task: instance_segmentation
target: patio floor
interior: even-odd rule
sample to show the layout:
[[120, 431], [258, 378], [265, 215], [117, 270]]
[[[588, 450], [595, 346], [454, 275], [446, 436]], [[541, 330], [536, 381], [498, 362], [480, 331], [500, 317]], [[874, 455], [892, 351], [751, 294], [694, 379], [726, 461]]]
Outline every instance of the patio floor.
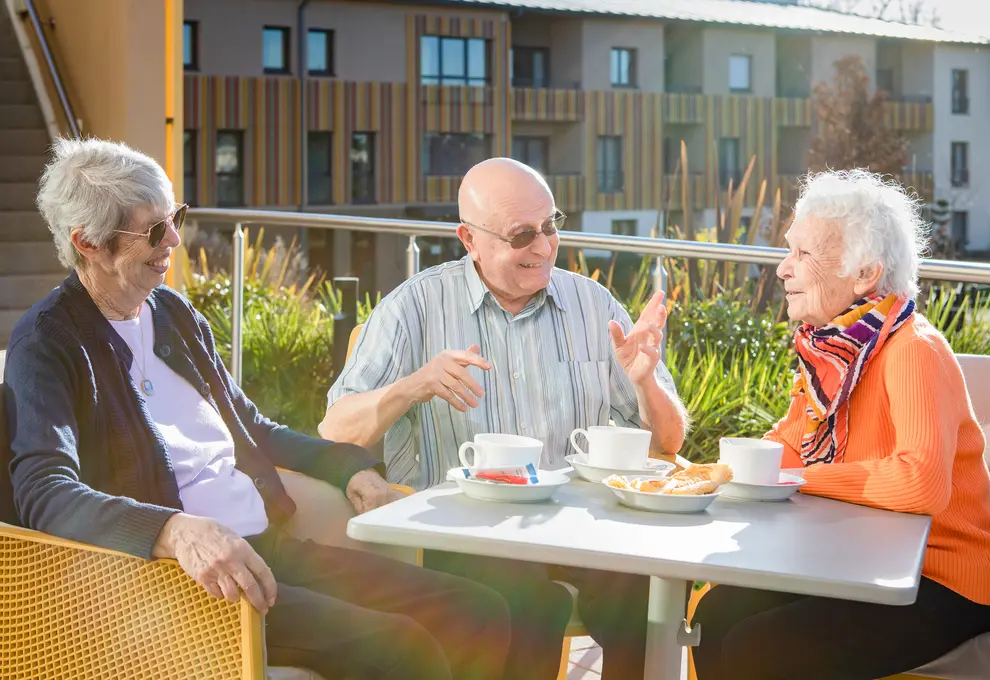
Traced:
[[590, 636], [576, 638], [572, 640], [567, 680], [601, 680], [602, 650]]
[[[603, 656], [601, 649], [590, 636], [573, 638], [572, 643], [567, 676], [567, 680], [601, 680], [602, 661]], [[687, 680], [687, 662], [685, 649], [682, 666], [683, 671], [681, 680]]]

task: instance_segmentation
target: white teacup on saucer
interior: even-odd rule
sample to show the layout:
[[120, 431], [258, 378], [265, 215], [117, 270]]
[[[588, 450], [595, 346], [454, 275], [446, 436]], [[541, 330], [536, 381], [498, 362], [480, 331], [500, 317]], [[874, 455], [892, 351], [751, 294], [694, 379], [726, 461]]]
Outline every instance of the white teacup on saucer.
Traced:
[[[576, 451], [586, 456], [588, 463], [595, 466], [614, 470], [635, 471], [641, 470], [649, 458], [649, 449], [652, 435], [651, 431], [638, 428], [607, 426], [590, 426], [586, 429], [578, 428], [570, 433], [569, 441]], [[587, 440], [588, 448], [584, 450], [578, 443], [579, 434]]]

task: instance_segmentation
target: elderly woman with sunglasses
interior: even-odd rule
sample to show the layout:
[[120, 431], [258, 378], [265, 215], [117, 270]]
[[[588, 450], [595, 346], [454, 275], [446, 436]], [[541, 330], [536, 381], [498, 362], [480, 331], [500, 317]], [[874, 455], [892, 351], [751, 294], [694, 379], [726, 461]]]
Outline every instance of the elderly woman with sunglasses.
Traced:
[[[680, 448], [685, 432], [685, 414], [658, 350], [666, 317], [662, 294], [649, 301], [636, 324], [607, 289], [588, 278], [555, 267], [563, 216], [543, 178], [527, 166], [503, 157], [476, 164], [463, 178], [458, 199], [461, 221], [456, 233], [468, 255], [426, 270], [400, 285], [375, 308], [338, 380], [329, 393], [329, 408], [319, 431], [325, 436], [370, 446], [383, 439], [389, 481], [424, 488], [444, 482], [448, 470], [459, 465], [458, 447], [481, 432], [527, 435], [544, 442], [541, 466], [548, 470], [567, 466], [568, 436], [574, 429], [609, 423], [651, 430], [654, 452], [673, 454]], [[571, 596], [554, 578], [579, 586], [578, 606], [589, 631], [604, 648], [604, 679], [643, 677], [648, 582], [644, 577], [551, 567], [534, 563], [427, 552], [426, 566], [475, 579], [499, 592], [509, 601], [513, 630], [505, 677], [514, 680], [554, 678], [560, 662], [561, 640], [572, 609]]]
[[[789, 253], [776, 271], [784, 283], [789, 318], [802, 322], [795, 335], [797, 370], [789, 412], [766, 436], [785, 445], [784, 468], [803, 468], [806, 483], [801, 492], [894, 511], [932, 515], [932, 523], [916, 602], [908, 606], [889, 606], [715, 585], [699, 602], [693, 621], [701, 623], [701, 645], [693, 650], [698, 680], [871, 680], [918, 668], [990, 629], [990, 480], [984, 458], [985, 436], [975, 418], [960, 367], [946, 339], [915, 309], [919, 256], [925, 244], [924, 227], [915, 204], [900, 187], [864, 170], [818, 173], [807, 180], [787, 236]], [[841, 552], [841, 545], [824, 548]]]
[[274, 466], [295, 470], [342, 488], [359, 513], [390, 501], [393, 493], [380, 475], [385, 470], [359, 446], [302, 436], [263, 417], [223, 366], [207, 321], [181, 295], [163, 285], [172, 250], [178, 246], [185, 206], [175, 207], [170, 180], [155, 161], [124, 146], [98, 140], [62, 141], [41, 180], [37, 203], [51, 230], [60, 260], [74, 272], [18, 322], [10, 340], [6, 367], [5, 400], [13, 457], [10, 469], [17, 515], [26, 527], [145, 558], [172, 558], [212, 595], [236, 602], [242, 592], [265, 617], [269, 663], [309, 668], [326, 677], [496, 680], [500, 676], [510, 633], [506, 603], [498, 594], [475, 583], [362, 552], [296, 541], [281, 526], [296, 510]]

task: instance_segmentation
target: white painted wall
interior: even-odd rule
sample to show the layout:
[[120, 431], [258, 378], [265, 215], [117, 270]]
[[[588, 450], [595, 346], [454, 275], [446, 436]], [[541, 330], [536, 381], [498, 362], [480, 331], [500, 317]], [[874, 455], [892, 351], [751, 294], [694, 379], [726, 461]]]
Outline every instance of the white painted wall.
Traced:
[[703, 33], [704, 65], [704, 76], [703, 89], [706, 94], [730, 95], [729, 78], [729, 64], [731, 55], [742, 55], [751, 57], [751, 93], [756, 96], [765, 97], [775, 97], [776, 85], [776, 42], [774, 32], [767, 30], [763, 31], [740, 29], [706, 28]]
[[[961, 46], [939, 45], [934, 48], [934, 128], [932, 136], [935, 191], [937, 198], [946, 198], [953, 210], [968, 210], [968, 248], [972, 250], [990, 250], [990, 86], [990, 51]], [[969, 143], [969, 186], [964, 188], [951, 187], [951, 143], [955, 141]], [[968, 115], [953, 115], [951, 105], [951, 71], [955, 68], [969, 69], [968, 83], [970, 103]]]
[[[581, 214], [581, 230], [586, 233], [603, 234], [612, 234], [612, 220], [637, 220], [637, 230], [635, 236], [649, 237], [657, 222], [658, 210], [645, 210], [643, 211], [586, 211]], [[608, 251], [584, 249], [586, 256], [593, 257], [602, 257], [610, 255]]]
[[611, 90], [611, 48], [630, 48], [635, 50], [635, 87], [642, 92], [664, 92], [664, 25], [655, 21], [637, 21], [589, 19], [582, 22], [582, 87], [586, 90]]

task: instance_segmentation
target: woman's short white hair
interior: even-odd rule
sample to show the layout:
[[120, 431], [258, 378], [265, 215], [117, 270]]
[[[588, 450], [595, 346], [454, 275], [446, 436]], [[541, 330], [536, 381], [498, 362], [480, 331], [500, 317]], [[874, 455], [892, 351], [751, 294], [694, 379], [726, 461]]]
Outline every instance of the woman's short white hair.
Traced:
[[928, 226], [922, 218], [918, 199], [907, 194], [900, 184], [863, 169], [822, 172], [805, 176], [801, 195], [795, 207], [795, 219], [814, 219], [836, 224], [843, 231], [845, 246], [843, 275], [852, 276], [862, 267], [877, 262], [882, 263], [883, 271], [877, 290], [878, 294], [917, 295], [919, 262], [928, 245]]
[[104, 247], [113, 239], [115, 229], [128, 229], [136, 209], [147, 205], [160, 214], [166, 214], [174, 208], [174, 195], [171, 182], [165, 172], [155, 160], [123, 144], [97, 139], [59, 139], [54, 144], [52, 158], [40, 179], [37, 206], [52, 233], [60, 262], [68, 268], [76, 268], [84, 261], [71, 242], [71, 232], [81, 226], [85, 240], [97, 247]]

